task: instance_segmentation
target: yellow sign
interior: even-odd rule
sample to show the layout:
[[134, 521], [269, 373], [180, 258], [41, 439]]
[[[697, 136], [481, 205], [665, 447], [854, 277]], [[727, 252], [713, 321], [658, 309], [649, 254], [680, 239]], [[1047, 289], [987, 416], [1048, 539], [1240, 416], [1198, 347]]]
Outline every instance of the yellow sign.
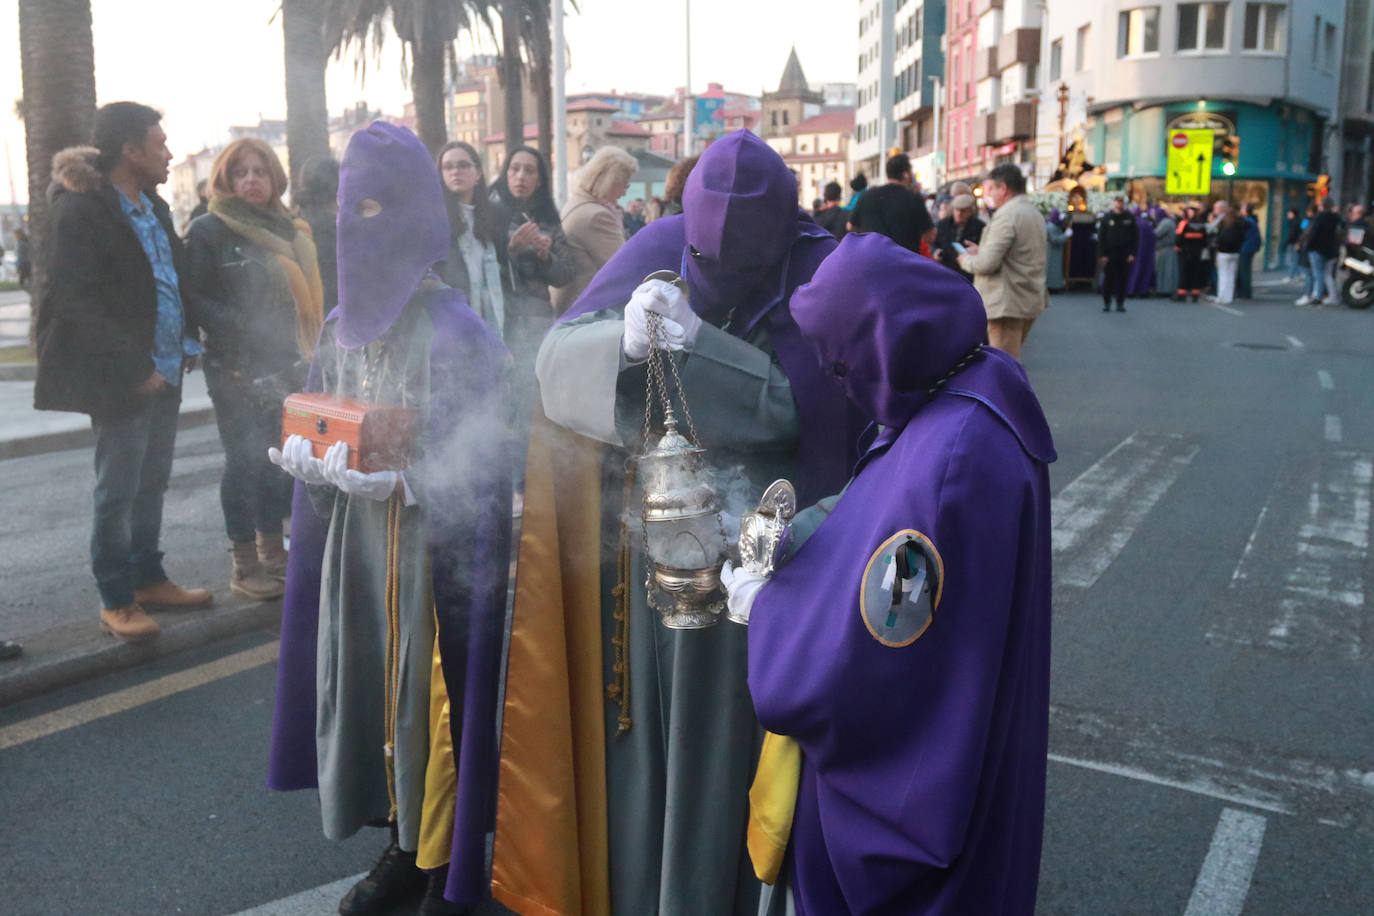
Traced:
[[1166, 147], [1167, 159], [1166, 194], [1203, 196], [1209, 194], [1212, 165], [1212, 157], [1215, 134], [1211, 129], [1173, 129], [1167, 132]]

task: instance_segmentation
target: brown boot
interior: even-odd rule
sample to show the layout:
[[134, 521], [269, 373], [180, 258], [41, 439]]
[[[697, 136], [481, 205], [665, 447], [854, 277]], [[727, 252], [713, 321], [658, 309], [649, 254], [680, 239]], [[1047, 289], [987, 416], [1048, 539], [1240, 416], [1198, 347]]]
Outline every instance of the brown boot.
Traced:
[[212, 595], [208, 590], [199, 588], [185, 589], [168, 580], [141, 588], [135, 589], [135, 600], [140, 605], [158, 608], [181, 608], [206, 606], [212, 603]]
[[232, 557], [233, 567], [231, 575], [230, 588], [233, 593], [252, 600], [267, 600], [281, 597], [284, 591], [284, 584], [282, 580], [271, 577], [263, 569], [259, 561], [256, 547], [253, 542], [231, 542], [230, 552]]
[[281, 533], [269, 534], [258, 532], [256, 536], [256, 547], [258, 560], [265, 574], [278, 579], [284, 580], [286, 576], [287, 558], [287, 552], [283, 544], [283, 537]]
[[100, 614], [102, 629], [124, 642], [134, 644], [145, 642], [157, 636], [160, 631], [159, 625], [147, 615], [141, 606], [136, 602], [124, 607], [112, 609], [101, 609]]

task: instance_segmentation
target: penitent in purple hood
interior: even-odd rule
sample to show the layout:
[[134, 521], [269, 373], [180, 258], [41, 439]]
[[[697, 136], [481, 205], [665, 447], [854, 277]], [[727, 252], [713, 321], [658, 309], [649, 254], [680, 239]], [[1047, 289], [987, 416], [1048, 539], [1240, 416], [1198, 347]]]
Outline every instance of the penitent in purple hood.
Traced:
[[378, 121], [352, 136], [340, 166], [338, 223], [339, 302], [338, 311], [338, 340], [343, 347], [354, 350], [382, 336], [400, 315], [430, 267], [448, 257], [449, 226], [440, 183], [431, 157], [414, 133], [404, 128]]

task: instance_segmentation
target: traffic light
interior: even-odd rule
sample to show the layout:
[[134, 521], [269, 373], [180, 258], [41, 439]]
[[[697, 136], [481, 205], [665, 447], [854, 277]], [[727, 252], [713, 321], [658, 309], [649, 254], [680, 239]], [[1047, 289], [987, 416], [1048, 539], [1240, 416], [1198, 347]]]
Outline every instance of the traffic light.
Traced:
[[1328, 195], [1329, 191], [1329, 175], [1323, 174], [1318, 176], [1314, 189], [1316, 198], [1320, 201]]
[[1219, 157], [1222, 161], [1221, 168], [1224, 175], [1229, 176], [1235, 175], [1238, 169], [1238, 163], [1240, 139], [1237, 135], [1227, 135], [1221, 139]]

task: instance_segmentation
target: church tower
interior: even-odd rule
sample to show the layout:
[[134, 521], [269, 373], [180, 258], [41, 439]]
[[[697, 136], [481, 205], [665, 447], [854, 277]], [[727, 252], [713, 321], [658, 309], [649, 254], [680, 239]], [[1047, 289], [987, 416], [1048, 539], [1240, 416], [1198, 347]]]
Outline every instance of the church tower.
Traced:
[[763, 94], [759, 132], [764, 138], [788, 135], [792, 127], [820, 112], [825, 98], [819, 93], [810, 90], [794, 46], [789, 55], [777, 91]]

